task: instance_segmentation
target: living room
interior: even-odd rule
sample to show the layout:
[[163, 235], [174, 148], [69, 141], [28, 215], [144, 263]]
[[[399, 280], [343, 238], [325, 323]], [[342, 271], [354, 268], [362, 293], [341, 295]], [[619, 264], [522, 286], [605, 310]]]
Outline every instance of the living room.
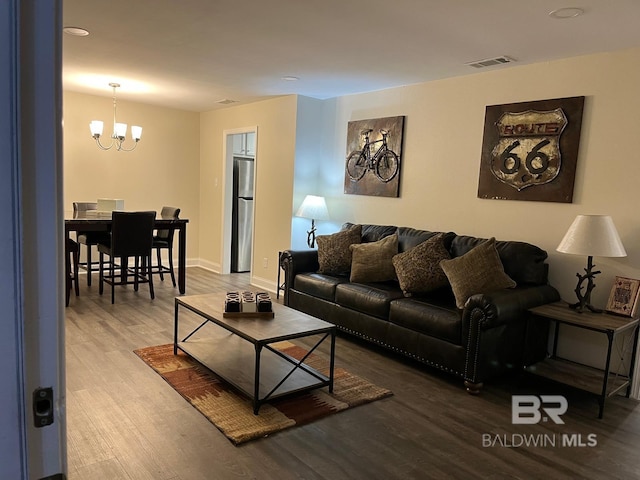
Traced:
[[[556, 253], [556, 248], [575, 216], [581, 214], [610, 214], [613, 218], [628, 255], [623, 258], [596, 258], [597, 266], [601, 271], [592, 301], [604, 307], [615, 276], [639, 278], [640, 247], [635, 217], [637, 194], [634, 183], [640, 172], [633, 145], [636, 112], [640, 102], [635, 90], [640, 80], [640, 48], [627, 49], [483, 71], [459, 77], [324, 100], [292, 95], [221, 109], [197, 112], [118, 99], [118, 116], [145, 127], [142, 145], [130, 154], [97, 151], [86, 126], [97, 116], [107, 118], [111, 111], [110, 97], [64, 91], [64, 206], [68, 211], [73, 201], [109, 197], [125, 199], [126, 209], [158, 209], [165, 204], [181, 206], [183, 217], [189, 218], [187, 255], [189, 264], [221, 272], [225, 168], [223, 160], [225, 133], [257, 126], [256, 216], [251, 284], [275, 292], [279, 251], [287, 248], [304, 249], [308, 221], [293, 216], [306, 194], [320, 194], [326, 197], [331, 221], [318, 222], [318, 234], [335, 233], [344, 222], [401, 225], [477, 236], [531, 242], [549, 253], [549, 279], [564, 299], [573, 300], [577, 273], [584, 269], [585, 257]], [[586, 96], [572, 203], [526, 202], [481, 199], [477, 196], [485, 107], [492, 105], [567, 97]], [[402, 172], [398, 199], [343, 194], [346, 135], [349, 120], [405, 115]], [[588, 334], [569, 334], [560, 351], [574, 360], [601, 366], [603, 345]], [[611, 443], [637, 439], [637, 432], [614, 435], [617, 428], [624, 431], [637, 423], [637, 412], [624, 400], [616, 400], [613, 408], [622, 411], [606, 429]], [[355, 346], [351, 354], [353, 362], [368, 358], [369, 351]], [[583, 431], [602, 431], [596, 422], [580, 418]], [[374, 364], [387, 366], [395, 373], [402, 368], [377, 356]], [[438, 381], [419, 385], [448, 390]], [[422, 377], [424, 372], [409, 369], [408, 378]], [[502, 392], [494, 404], [508, 405]], [[489, 424], [474, 427], [475, 431], [492, 428]], [[491, 418], [499, 418], [500, 410], [493, 409]], [[560, 469], [558, 476], [570, 476], [570, 472]], [[447, 477], [439, 469], [433, 476]], [[394, 440], [403, 435], [394, 431]], [[154, 188], [139, 188], [146, 183]]]
[[[164, 203], [181, 205], [184, 218], [189, 218], [188, 263], [221, 271], [223, 204], [221, 184], [224, 178], [222, 155], [225, 131], [257, 125], [257, 151], [255, 247], [252, 283], [275, 291], [279, 250], [304, 248], [308, 221], [293, 216], [306, 194], [324, 194], [332, 220], [318, 223], [318, 235], [336, 232], [343, 222], [388, 224], [529, 242], [549, 252], [550, 281], [567, 301], [574, 299], [575, 275], [585, 267], [584, 257], [562, 254], [555, 249], [578, 214], [611, 214], [627, 252], [627, 258], [597, 258], [600, 275], [593, 296], [594, 304], [605, 306], [614, 276], [639, 277], [633, 182], [640, 167], [633, 160], [633, 112], [638, 100], [633, 92], [639, 73], [634, 67], [640, 55], [638, 48], [473, 74], [462, 77], [327, 100], [289, 96], [200, 114], [120, 101], [119, 113], [145, 125], [145, 146], [131, 153], [99, 152], [86, 137], [86, 126], [98, 110], [108, 112], [110, 99], [71, 92], [64, 92], [65, 206], [78, 199], [113, 197], [126, 199], [127, 208], [159, 208]], [[573, 203], [525, 202], [482, 199], [477, 196], [485, 108], [491, 105], [576, 96], [586, 96]], [[406, 118], [399, 199], [343, 194], [346, 125], [350, 120], [401, 115]], [[590, 362], [589, 348], [575, 347], [572, 352], [576, 360]], [[114, 167], [125, 164], [131, 175], [124, 179], [114, 174]], [[150, 179], [156, 187], [148, 192], [137, 188], [144, 177]], [[88, 182], [86, 178], [101, 178], [100, 183]]]

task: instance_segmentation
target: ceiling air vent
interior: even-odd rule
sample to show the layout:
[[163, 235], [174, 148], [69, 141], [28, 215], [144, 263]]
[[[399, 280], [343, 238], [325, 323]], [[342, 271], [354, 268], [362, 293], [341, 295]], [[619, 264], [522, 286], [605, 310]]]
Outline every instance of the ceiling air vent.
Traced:
[[224, 99], [214, 102], [218, 104], [226, 105], [234, 103], [238, 103], [237, 102], [236, 100], [227, 99]]
[[482, 60], [478, 61], [470, 62], [464, 64], [475, 68], [483, 68], [492, 66], [505, 64], [515, 62], [513, 58], [506, 56], [500, 56], [498, 57]]

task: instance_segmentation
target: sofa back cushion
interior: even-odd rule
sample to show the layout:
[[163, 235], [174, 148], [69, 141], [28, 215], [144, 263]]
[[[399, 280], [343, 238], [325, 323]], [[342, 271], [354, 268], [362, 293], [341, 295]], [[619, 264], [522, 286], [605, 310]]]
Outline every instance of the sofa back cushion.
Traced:
[[[397, 230], [397, 226], [370, 225], [366, 224], [362, 224], [361, 227], [362, 228], [361, 235], [362, 236], [361, 241], [362, 243], [375, 242], [395, 233]], [[347, 222], [342, 225], [342, 230], [347, 230], [355, 225], [353, 223]]]
[[[409, 227], [398, 227], [399, 253], [406, 252], [434, 236], [443, 232], [433, 232], [425, 230], [421, 230]], [[452, 241], [456, 234], [452, 232], [443, 233], [442, 239], [445, 249], [450, 250]]]
[[[529, 284], [542, 285], [547, 283], [548, 265], [544, 262], [547, 258], [547, 252], [534, 245], [528, 243], [515, 241], [496, 241], [495, 245], [506, 274], [514, 280], [518, 284]], [[450, 252], [452, 258], [461, 256], [468, 252], [475, 247], [487, 241], [487, 239], [461, 235], [458, 235], [452, 240]]]

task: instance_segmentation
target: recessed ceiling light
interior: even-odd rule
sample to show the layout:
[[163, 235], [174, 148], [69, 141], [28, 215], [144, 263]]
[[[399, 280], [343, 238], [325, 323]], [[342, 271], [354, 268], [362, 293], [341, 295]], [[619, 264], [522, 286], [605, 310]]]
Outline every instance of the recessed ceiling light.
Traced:
[[293, 76], [284, 76], [280, 78], [285, 81], [295, 81], [299, 80], [299, 77]]
[[64, 33], [74, 36], [87, 36], [89, 35], [89, 31], [83, 28], [77, 27], [64, 27], [63, 30]]
[[577, 17], [585, 13], [585, 9], [574, 7], [568, 7], [566, 8], [562, 8], [551, 11], [548, 15], [553, 18], [558, 19], [568, 19]]

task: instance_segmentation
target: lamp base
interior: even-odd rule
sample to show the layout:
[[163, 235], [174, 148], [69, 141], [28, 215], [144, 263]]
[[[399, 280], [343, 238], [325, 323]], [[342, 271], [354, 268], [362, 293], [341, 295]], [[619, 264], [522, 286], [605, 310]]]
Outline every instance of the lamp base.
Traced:
[[[587, 309], [595, 313], [602, 313], [603, 310], [596, 308], [591, 305], [591, 293], [595, 286], [594, 279], [597, 274], [602, 273], [599, 271], [593, 271], [593, 257], [588, 255], [587, 266], [584, 275], [576, 274], [578, 281], [576, 288], [574, 290], [578, 299], [578, 302], [568, 305], [573, 309], [580, 313]], [[587, 286], [584, 295], [582, 292], [583, 284], [586, 280]]]
[[570, 308], [575, 309], [578, 313], [582, 313], [586, 309], [594, 313], [601, 313], [605, 310], [594, 307], [590, 304], [582, 304], [581, 302], [577, 302], [569, 305]]
[[316, 229], [314, 219], [312, 219], [311, 224], [311, 228], [307, 233], [307, 243], [310, 249], [311, 248], [315, 248], [315, 235]]

